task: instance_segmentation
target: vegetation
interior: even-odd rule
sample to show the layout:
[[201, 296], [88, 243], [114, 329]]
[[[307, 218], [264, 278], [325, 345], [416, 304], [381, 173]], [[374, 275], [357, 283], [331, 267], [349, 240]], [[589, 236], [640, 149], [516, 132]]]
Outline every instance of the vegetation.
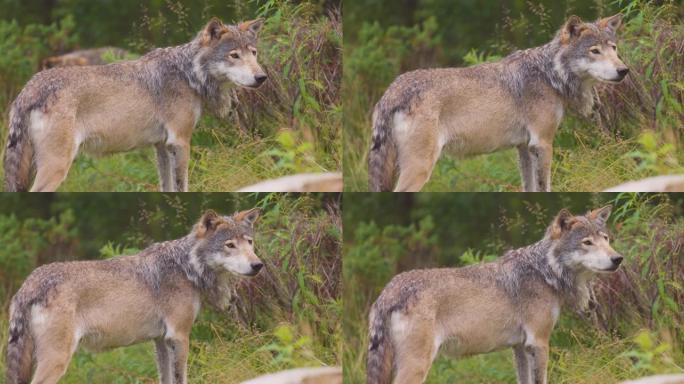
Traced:
[[[609, 222], [613, 247], [626, 258], [617, 273], [599, 277], [594, 285], [595, 298], [593, 308], [579, 314], [565, 308], [552, 336], [549, 369], [549, 383], [610, 383], [657, 373], [684, 372], [684, 335], [681, 330], [684, 323], [684, 247], [684, 199], [683, 195], [591, 194], [538, 195], [462, 193], [454, 194], [391, 194], [375, 195], [352, 193], [344, 195], [345, 205], [344, 224], [347, 229], [344, 242], [344, 351], [345, 383], [365, 383], [365, 361], [368, 342], [367, 321], [369, 308], [387, 282], [400, 271], [439, 266], [455, 267], [494, 260], [507, 249], [527, 245], [541, 238], [552, 217], [564, 206], [574, 213], [582, 213], [607, 203], [615, 207]], [[439, 356], [430, 370], [428, 383], [466, 382], [471, 383], [515, 383], [515, 370], [511, 351], [500, 352], [461, 359]]]
[[[114, 45], [142, 54], [155, 47], [182, 44], [193, 38], [212, 15], [228, 22], [263, 17], [266, 22], [259, 39], [260, 61], [270, 78], [259, 90], [231, 90], [232, 105], [227, 116], [203, 116], [193, 135], [189, 179], [189, 191], [230, 191], [267, 179], [300, 172], [336, 171], [341, 169], [341, 136], [342, 114], [339, 97], [342, 36], [339, 2], [272, 0], [231, 1], [205, 0], [149, 1], [144, 4], [134, 1], [98, 4], [85, 0], [71, 0], [37, 8], [30, 2], [0, 0], [0, 49], [3, 53], [0, 63], [0, 137], [6, 138], [10, 103], [46, 57], [80, 48]], [[156, 191], [158, 187], [155, 151], [150, 148], [103, 158], [78, 157], [60, 191]]]
[[[38, 265], [55, 261], [105, 258], [134, 252], [154, 242], [184, 236], [205, 209], [210, 208], [223, 213], [259, 206], [264, 212], [257, 225], [255, 244], [257, 253], [265, 263], [265, 269], [254, 279], [245, 279], [238, 288], [239, 298], [236, 308], [220, 312], [205, 305], [192, 331], [189, 370], [189, 383], [237, 383], [268, 372], [304, 366], [340, 365], [341, 337], [341, 228], [340, 195], [185, 194], [181, 195], [137, 194], [57, 194], [34, 197], [13, 195], [0, 198], [0, 236], [4, 246], [0, 252], [0, 355], [4, 357], [7, 341], [9, 300], [27, 275]], [[62, 382], [149, 383], [157, 382], [153, 344], [146, 343], [98, 354], [77, 352]], [[0, 369], [4, 378], [5, 360], [1, 358]]]
[[[682, 45], [684, 38], [684, 3], [680, 1], [649, 2], [640, 0], [607, 2], [594, 0], [560, 2], [540, 0], [501, 3], [439, 0], [407, 1], [407, 7], [391, 7], [389, 1], [380, 0], [370, 3], [351, 1], [345, 3], [345, 55], [343, 84], [344, 126], [344, 161], [345, 189], [352, 191], [367, 190], [367, 152], [370, 147], [371, 109], [397, 74], [413, 69], [425, 67], [470, 65], [503, 57], [512, 51], [547, 43], [570, 14], [577, 14], [587, 21], [622, 11], [626, 18], [620, 33], [619, 53], [630, 68], [630, 76], [620, 85], [598, 86], [593, 117], [584, 118], [571, 114], [565, 118], [555, 138], [551, 188], [558, 191], [599, 191], [626, 181], [662, 174], [684, 173], [684, 89]], [[515, 149], [467, 159], [456, 159], [443, 155], [424, 191], [517, 191], [521, 189]]]

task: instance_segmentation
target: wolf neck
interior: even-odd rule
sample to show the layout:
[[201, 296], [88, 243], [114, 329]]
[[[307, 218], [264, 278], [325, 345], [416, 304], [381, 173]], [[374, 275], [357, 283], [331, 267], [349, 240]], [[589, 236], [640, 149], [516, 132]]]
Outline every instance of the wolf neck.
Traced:
[[546, 84], [552, 88], [563, 101], [565, 105], [585, 116], [590, 113], [593, 105], [593, 82], [579, 77], [565, 64], [560, 39], [558, 36], [543, 46], [515, 52], [505, 59], [512, 63], [518, 63], [521, 67], [517, 69], [526, 72], [530, 79], [541, 78]]
[[561, 301], [574, 307], [580, 309], [584, 309], [588, 305], [589, 293], [588, 276], [580, 274], [560, 262], [555, 254], [555, 246], [548, 234], [543, 239], [538, 242], [531, 245], [511, 252], [515, 254], [519, 258], [518, 267], [523, 269], [522, 263], [532, 267], [534, 273], [560, 297]]
[[217, 276], [213, 271], [202, 264], [194, 253], [194, 249], [198, 241], [193, 233], [182, 238], [155, 244], [144, 250], [140, 255], [145, 256], [146, 254], [153, 255], [156, 264], [156, 268], [151, 268], [157, 271], [152, 280], [153, 286], [159, 286], [164, 279], [168, 278], [167, 274], [180, 274], [185, 278], [197, 289], [204, 292], [211, 289], [216, 284]]
[[199, 41], [195, 39], [188, 43], [178, 46], [156, 50], [151, 53], [157, 52], [172, 64], [180, 75], [188, 84], [191, 89], [206, 103], [211, 104], [220, 98], [221, 92], [221, 84], [212, 77], [208, 75], [207, 69], [203, 67], [205, 64], [201, 60], [200, 52], [201, 48]]

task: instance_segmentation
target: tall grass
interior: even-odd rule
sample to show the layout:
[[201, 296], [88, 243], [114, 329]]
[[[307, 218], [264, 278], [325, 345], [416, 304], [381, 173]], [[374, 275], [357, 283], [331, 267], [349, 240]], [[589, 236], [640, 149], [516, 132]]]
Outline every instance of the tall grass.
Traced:
[[[610, 383], [651, 374], [684, 371], [684, 335], [681, 331], [684, 320], [681, 309], [684, 303], [684, 218], [681, 214], [682, 208], [671, 203], [667, 195], [620, 194], [614, 196], [597, 196], [591, 207], [610, 202], [615, 207], [610, 220], [614, 248], [626, 257], [618, 273], [596, 278], [590, 311], [578, 313], [564, 309], [552, 335], [549, 368], [549, 383]], [[384, 286], [396, 273], [409, 269], [431, 266], [458, 266], [493, 260], [499, 256], [500, 238], [481, 241], [481, 248], [467, 250], [461, 254], [456, 265], [440, 264], [440, 260], [453, 259], [450, 244], [466, 242], [458, 239], [466, 234], [445, 232], [434, 224], [437, 212], [426, 211], [425, 207], [414, 207], [422, 219], [409, 224], [378, 225], [374, 217], [358, 216], [356, 222], [345, 221], [345, 225], [354, 229], [354, 235], [345, 238], [344, 291], [344, 351], [345, 383], [365, 383], [365, 363], [368, 340], [367, 320], [369, 308]], [[438, 357], [431, 368], [427, 383], [459, 382], [494, 383], [515, 383], [515, 370], [511, 352], [503, 351], [469, 358]], [[502, 238], [517, 238], [516, 234], [538, 233], [553, 214], [544, 205], [527, 199], [521, 205], [529, 215], [521, 222], [520, 217], [506, 212], [495, 223], [493, 233]], [[353, 193], [346, 202], [349, 206], [354, 200]]]
[[[341, 337], [341, 212], [337, 195], [311, 196], [266, 195], [260, 198], [258, 204], [264, 212], [257, 225], [255, 236], [256, 252], [266, 265], [264, 269], [256, 278], [242, 280], [237, 288], [238, 300], [227, 310], [218, 310], [205, 305], [192, 329], [189, 368], [189, 383], [237, 383], [264, 373], [304, 366], [340, 365]], [[0, 225], [19, 228], [12, 239], [5, 238], [7, 246], [0, 254], [3, 288], [0, 298], [0, 355], [4, 356], [7, 340], [9, 298], [30, 270], [40, 263], [37, 256], [43, 252], [69, 255], [68, 245], [77, 250], [80, 236], [73, 234], [73, 213], [67, 208], [62, 218], [44, 221], [20, 220], [12, 216], [0, 215]], [[74, 356], [63, 382], [151, 383], [157, 381], [153, 346], [147, 343], [98, 354], [79, 352]], [[181, 200], [170, 197], [163, 203], [178, 207], [176, 217], [160, 216], [159, 206], [151, 203], [139, 211], [140, 228], [147, 228], [150, 233], [156, 229], [196, 220], [197, 212], [188, 212]], [[125, 252], [132, 253], [150, 243], [149, 232], [130, 233], [125, 244], [102, 244], [101, 255], [95, 257], [105, 258]], [[32, 237], [36, 241], [35, 246], [26, 250], [28, 256], [20, 264], [13, 253]], [[0, 372], [4, 372], [4, 357], [0, 362]]]
[[[618, 85], [600, 85], [596, 87], [596, 104], [593, 116], [587, 119], [570, 114], [564, 120], [555, 139], [552, 175], [552, 188], [557, 191], [599, 191], [626, 181], [662, 174], [684, 173], [684, 152], [682, 146], [684, 119], [684, 88], [682, 80], [684, 26], [676, 2], [670, 1], [659, 3], [637, 0], [629, 2], [616, 2], [625, 16], [624, 26], [619, 33], [619, 51], [631, 71], [625, 82]], [[371, 114], [373, 107], [391, 81], [401, 73], [415, 68], [443, 66], [444, 50], [451, 49], [441, 45], [440, 36], [447, 25], [438, 25], [435, 18], [426, 18], [422, 23], [410, 28], [395, 26], [384, 29], [378, 24], [364, 23], [356, 41], [345, 42], [345, 69], [343, 81], [344, 129], [344, 169], [346, 190], [353, 191], [367, 190], [367, 157], [371, 134]], [[454, 159], [443, 155], [423, 191], [515, 191], [521, 188], [515, 150], [467, 159]], [[550, 40], [556, 28], [549, 25], [550, 11], [536, 2], [527, 2], [528, 13], [508, 16], [501, 23], [501, 38], [490, 43], [488, 47], [476, 47], [461, 59], [463, 63], [469, 65], [501, 57], [516, 49], [524, 48]], [[529, 46], [516, 47], [507, 40], [512, 36], [527, 36]], [[597, 2], [596, 9], [604, 9], [604, 2]], [[540, 31], [548, 34], [545, 39], [539, 40]]]

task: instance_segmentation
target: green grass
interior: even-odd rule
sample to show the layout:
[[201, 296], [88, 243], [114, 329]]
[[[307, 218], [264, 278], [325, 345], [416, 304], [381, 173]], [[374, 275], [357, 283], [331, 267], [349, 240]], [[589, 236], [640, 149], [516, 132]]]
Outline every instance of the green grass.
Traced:
[[[653, 175], [646, 170], [640, 169], [639, 164], [625, 154], [639, 150], [639, 145], [632, 140], [622, 140], [604, 136], [600, 145], [587, 144], [588, 138], [580, 133], [576, 133], [572, 145], [557, 145], [554, 149], [554, 159], [552, 165], [552, 190], [560, 192], [565, 191], [600, 191], [629, 180], [644, 178]], [[455, 191], [488, 192], [495, 191], [503, 192], [522, 191], [518, 167], [517, 150], [511, 149], [490, 154], [461, 159], [443, 155], [435, 166], [431, 177], [422, 191], [432, 192]], [[367, 172], [366, 163], [367, 159], [365, 155], [350, 164], [345, 163], [345, 189], [349, 191], [360, 191], [367, 190]], [[684, 151], [676, 154], [679, 164], [684, 164]], [[674, 167], [671, 172], [678, 171]]]
[[[278, 166], [278, 158], [270, 156], [268, 152], [278, 147], [278, 142], [273, 138], [252, 138], [233, 145], [219, 139], [208, 145], [194, 145], [191, 150], [191, 160], [189, 165], [188, 182], [190, 191], [232, 191], [266, 179], [274, 178], [290, 174], [292, 170]], [[85, 191], [95, 192], [100, 191], [159, 191], [155, 151], [151, 148], [118, 154], [97, 158], [82, 154], [76, 159], [64, 183], [60, 186], [59, 191], [68, 191], [72, 192]], [[312, 165], [307, 169], [320, 172], [334, 170], [334, 166], [330, 168], [318, 165]], [[320, 159], [323, 164], [326, 159]], [[215, 130], [208, 130], [210, 134]]]

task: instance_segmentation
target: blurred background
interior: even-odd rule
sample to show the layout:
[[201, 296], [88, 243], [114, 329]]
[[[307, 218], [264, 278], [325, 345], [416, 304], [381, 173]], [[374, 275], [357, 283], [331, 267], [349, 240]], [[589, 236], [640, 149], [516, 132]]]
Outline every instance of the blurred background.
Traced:
[[[599, 85], [594, 116], [586, 119], [567, 113], [554, 141], [554, 162], [552, 172], [552, 188], [557, 191], [599, 191], [624, 182], [656, 175], [684, 173], [684, 22], [684, 1], [602, 0], [508, 0], [504, 1], [440, 0], [345, 0], [344, 5], [344, 75], [343, 82], [344, 128], [344, 169], [346, 191], [367, 190], [367, 153], [370, 147], [372, 109], [390, 83], [401, 73], [418, 68], [472, 65], [502, 58], [515, 50], [538, 46], [549, 42], [568, 17], [575, 14], [587, 22], [622, 12], [625, 18], [619, 37], [619, 54], [630, 68], [628, 79], [618, 85]], [[424, 191], [520, 191], [516, 150], [509, 150], [465, 160], [442, 157]]]
[[[270, 78], [259, 90], [233, 89], [226, 116], [203, 116], [193, 135], [189, 179], [190, 191], [231, 191], [267, 179], [295, 173], [337, 171], [341, 170], [341, 110], [338, 91], [341, 80], [342, 30], [339, 0], [225, 0], [0, 0], [0, 104], [0, 137], [5, 141], [9, 105], [32, 75], [43, 68], [62, 62], [59, 55], [82, 49], [116, 47], [126, 51], [101, 55], [104, 63], [136, 58], [154, 48], [183, 44], [195, 37], [212, 16], [217, 16], [227, 24], [263, 17], [266, 22], [259, 36], [259, 60]], [[158, 187], [154, 151], [147, 149], [98, 159], [79, 155], [60, 191], [156, 191]]]
[[[224, 215], [258, 206], [263, 210], [255, 231], [255, 251], [266, 267], [255, 279], [244, 279], [237, 288], [239, 297], [234, 308], [220, 311], [205, 304], [192, 330], [188, 375], [191, 383], [238, 383], [264, 373], [297, 367], [341, 364], [341, 231], [340, 194], [168, 194], [71, 193], [67, 194], [5, 194], [0, 196], [0, 307], [0, 355], [5, 357], [10, 299], [30, 272], [42, 264], [71, 260], [102, 259], [125, 254], [133, 254], [155, 242], [179, 238], [188, 234], [203, 212], [210, 208]], [[80, 351], [74, 356], [62, 383], [158, 383], [153, 343], [144, 343], [97, 354]], [[0, 372], [4, 372], [5, 358], [0, 360]]]
[[[563, 207], [576, 215], [608, 204], [614, 205], [608, 224], [612, 246], [626, 258], [617, 273], [596, 278], [594, 286], [595, 298], [589, 310], [579, 314], [565, 307], [552, 335], [549, 368], [549, 383], [579, 384], [612, 383], [658, 373], [681, 373], [684, 365], [684, 310], [684, 194], [599, 194], [430, 193], [402, 194], [346, 193], [344, 197], [344, 265], [343, 319], [345, 383], [364, 383], [368, 340], [368, 310], [392, 276], [406, 270], [435, 267], [456, 267], [495, 260], [507, 250], [535, 243], [542, 238], [547, 227]], [[427, 383], [516, 383], [515, 366], [510, 349], [499, 352], [460, 359], [443, 356], [437, 358], [430, 371]]]

